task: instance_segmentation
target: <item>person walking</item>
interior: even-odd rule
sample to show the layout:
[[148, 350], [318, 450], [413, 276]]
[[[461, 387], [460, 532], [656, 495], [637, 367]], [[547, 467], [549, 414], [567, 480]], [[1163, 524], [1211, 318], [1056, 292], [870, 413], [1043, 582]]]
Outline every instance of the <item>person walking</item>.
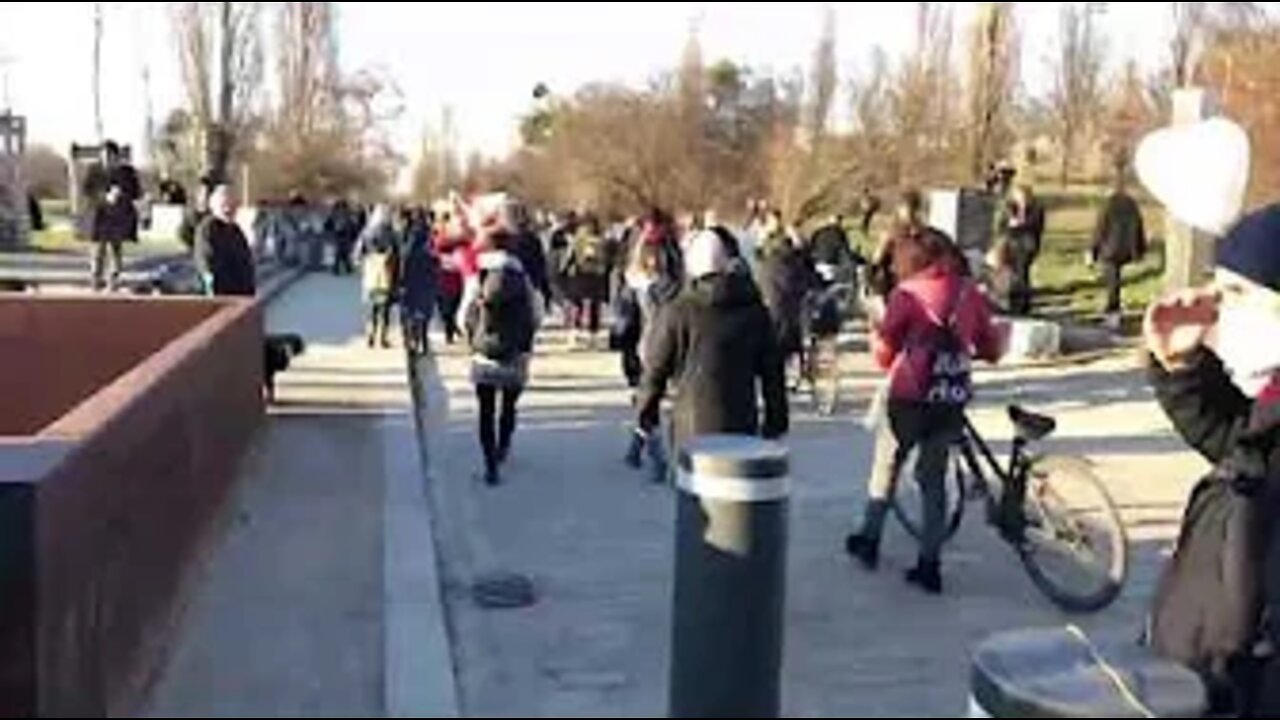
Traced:
[[568, 211], [559, 215], [549, 232], [546, 244], [546, 254], [548, 266], [548, 283], [552, 294], [546, 299], [546, 309], [549, 313], [554, 306], [559, 306], [568, 326], [572, 325], [573, 315], [569, 298], [571, 291], [564, 270], [566, 261], [575, 235], [578, 231], [579, 221], [576, 212]]
[[609, 254], [599, 221], [595, 216], [589, 215], [583, 219], [573, 237], [563, 264], [563, 271], [569, 288], [572, 320], [571, 325], [574, 332], [574, 345], [579, 346], [585, 332], [587, 348], [593, 348], [601, 327], [602, 308], [608, 297]]
[[870, 239], [873, 226], [876, 217], [881, 211], [883, 204], [879, 197], [873, 192], [870, 186], [864, 186], [859, 200], [860, 228], [864, 239]]
[[1148, 244], [1144, 220], [1138, 203], [1126, 190], [1124, 179], [1121, 175], [1099, 218], [1094, 233], [1091, 258], [1094, 263], [1100, 266], [1107, 289], [1107, 298], [1105, 310], [1105, 325], [1113, 331], [1121, 330], [1123, 319], [1123, 274], [1125, 266], [1142, 260], [1146, 253]]
[[400, 301], [402, 321], [406, 346], [411, 354], [420, 357], [430, 353], [429, 333], [430, 325], [436, 308], [440, 269], [431, 238], [431, 222], [424, 211], [417, 209], [407, 209], [401, 213], [402, 257], [399, 275], [401, 288]]
[[362, 259], [362, 284], [368, 311], [367, 347], [372, 348], [376, 346], [386, 349], [392, 347], [389, 335], [392, 309], [398, 290], [400, 262], [399, 252], [400, 246], [393, 227], [390, 209], [384, 205], [378, 205], [359, 239], [360, 252]]
[[[673, 273], [663, 267], [666, 257], [658, 242], [635, 242], [615, 307], [615, 324], [611, 332], [611, 348], [620, 353], [623, 373], [632, 392], [633, 404], [643, 376], [645, 354], [654, 325], [662, 310], [679, 295], [682, 286]], [[638, 426], [634, 430], [626, 455], [626, 463], [634, 469], [641, 469], [646, 449], [652, 464], [653, 479], [655, 483], [664, 482], [667, 476], [668, 464], [664, 445], [659, 434], [652, 437]]]
[[637, 403], [637, 426], [650, 438], [659, 430], [662, 404], [670, 384], [675, 383], [675, 408], [673, 422], [674, 451], [698, 436], [710, 434], [760, 435], [774, 440], [786, 434], [790, 426], [783, 359], [771, 319], [749, 274], [732, 271], [723, 241], [712, 231], [696, 233], [688, 243], [685, 264], [689, 285], [659, 315], [650, 331]]
[[354, 273], [353, 256], [362, 231], [362, 226], [357, 212], [344, 200], [339, 200], [333, 204], [325, 222], [325, 231], [334, 249], [334, 255], [330, 270], [336, 276], [350, 275]]
[[447, 210], [439, 215], [437, 228], [434, 238], [436, 254], [440, 263], [440, 279], [438, 297], [440, 319], [444, 327], [446, 344], [452, 346], [460, 336], [461, 332], [457, 319], [464, 289], [463, 269], [466, 264], [467, 244], [471, 241], [462, 231], [453, 215], [453, 211]]
[[946, 490], [945, 477], [950, 450], [962, 431], [964, 409], [972, 398], [971, 362], [975, 357], [994, 362], [1002, 356], [1004, 342], [993, 322], [991, 309], [980, 288], [961, 271], [946, 235], [905, 224], [893, 241], [893, 275], [900, 280], [889, 296], [884, 317], [873, 325], [872, 344], [875, 360], [889, 375], [888, 421], [881, 429], [869, 485], [869, 497], [861, 529], [846, 540], [846, 551], [870, 570], [878, 568], [882, 534], [901, 466], [914, 449], [919, 451], [915, 476], [924, 497], [925, 528], [917, 565], [907, 575], [908, 582], [933, 595], [942, 593], [941, 557], [945, 535]]
[[475, 388], [479, 409], [479, 439], [484, 458], [484, 480], [490, 487], [502, 483], [501, 467], [509, 458], [518, 421], [518, 402], [528, 382], [535, 337], [542, 320], [542, 305], [532, 284], [513, 251], [515, 238], [511, 228], [499, 226], [483, 230], [477, 244], [478, 272], [468, 279], [459, 313], [466, 331], [472, 354], [471, 378]]
[[86, 178], [84, 190], [90, 213], [90, 238], [95, 246], [91, 266], [93, 289], [114, 291], [119, 284], [124, 268], [123, 244], [138, 242], [139, 220], [137, 205], [143, 194], [137, 170], [124, 158], [121, 147], [113, 141], [107, 141], [102, 148], [101, 165], [90, 170]]
[[538, 292], [544, 305], [551, 296], [551, 282], [546, 253], [541, 239], [535, 227], [527, 207], [523, 204], [511, 202], [505, 210], [513, 227], [513, 253], [520, 262], [528, 278]]
[[1029, 186], [1021, 186], [1014, 190], [1005, 211], [1003, 221], [1003, 239], [1011, 272], [1007, 302], [1009, 313], [1018, 316], [1027, 316], [1033, 311], [1035, 294], [1032, 271], [1042, 247], [1046, 224], [1045, 210]]
[[202, 222], [194, 236], [193, 259], [205, 293], [214, 296], [253, 296], [256, 291], [256, 264], [247, 238], [235, 219], [236, 210], [231, 190], [227, 185], [218, 185], [211, 190], [209, 197], [209, 214]]
[[845, 221], [842, 215], [835, 214], [830, 221], [815, 231], [811, 239], [809, 249], [810, 256], [815, 268], [823, 277], [831, 282], [850, 282], [856, 277], [856, 267], [866, 264], [865, 258], [854, 249], [849, 236], [844, 226]]
[[806, 298], [811, 290], [819, 288], [822, 282], [800, 246], [800, 239], [786, 227], [780, 212], [775, 210], [770, 212], [765, 236], [759, 250], [760, 256], [758, 272], [760, 289], [773, 324], [779, 348], [787, 362], [796, 357], [800, 360], [800, 369], [804, 366], [803, 310]]

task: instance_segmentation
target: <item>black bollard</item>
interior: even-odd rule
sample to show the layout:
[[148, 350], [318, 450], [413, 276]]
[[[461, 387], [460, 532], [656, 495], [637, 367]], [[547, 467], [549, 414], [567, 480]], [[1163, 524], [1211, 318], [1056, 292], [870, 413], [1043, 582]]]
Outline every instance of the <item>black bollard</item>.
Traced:
[[1129, 641], [1102, 649], [1076, 627], [1054, 630], [1033, 630], [1001, 634], [980, 645], [973, 654], [969, 718], [1203, 718], [1207, 705], [1205, 688], [1196, 673], [1156, 657], [1150, 650]]
[[782, 445], [746, 436], [708, 436], [694, 441], [680, 451], [670, 696], [670, 716], [676, 718], [777, 718], [780, 712], [790, 480], [788, 451]]

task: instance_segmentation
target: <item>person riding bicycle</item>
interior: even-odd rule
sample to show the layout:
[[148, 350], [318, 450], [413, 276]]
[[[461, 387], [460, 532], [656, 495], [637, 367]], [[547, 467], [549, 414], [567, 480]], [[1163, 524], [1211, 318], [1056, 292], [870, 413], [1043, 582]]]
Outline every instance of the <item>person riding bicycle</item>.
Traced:
[[869, 484], [869, 497], [862, 530], [846, 539], [846, 551], [871, 571], [879, 566], [881, 539], [899, 469], [912, 451], [919, 450], [914, 473], [925, 500], [925, 525], [917, 566], [907, 574], [907, 581], [933, 595], [942, 593], [941, 554], [946, 535], [946, 466], [951, 449], [963, 430], [963, 411], [972, 398], [971, 360], [975, 358], [995, 362], [1003, 355], [1004, 341], [993, 320], [990, 302], [957, 263], [950, 239], [938, 231], [914, 225], [903, 225], [892, 239], [892, 275], [900, 281], [888, 296], [884, 317], [873, 325], [873, 353], [879, 365], [889, 373], [888, 427], [882, 428]]
[[1145, 320], [1145, 342], [1152, 358], [1150, 375], [1158, 400], [1180, 435], [1216, 468], [1196, 487], [1184, 518], [1176, 551], [1156, 591], [1151, 626], [1151, 643], [1157, 654], [1195, 669], [1209, 686], [1213, 716], [1276, 717], [1280, 711], [1280, 535], [1276, 533], [1280, 490], [1280, 204], [1244, 217], [1218, 245], [1216, 281], [1205, 287], [1176, 293], [1154, 304]]

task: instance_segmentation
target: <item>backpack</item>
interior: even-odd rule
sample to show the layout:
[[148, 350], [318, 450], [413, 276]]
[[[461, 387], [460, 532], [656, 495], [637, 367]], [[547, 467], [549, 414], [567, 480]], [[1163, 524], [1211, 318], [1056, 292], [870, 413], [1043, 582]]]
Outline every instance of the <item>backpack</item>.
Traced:
[[1264, 614], [1264, 572], [1269, 522], [1262, 501], [1237, 492], [1229, 479], [1215, 475], [1197, 485], [1184, 518], [1177, 548], [1158, 585], [1153, 603], [1150, 631], [1152, 648], [1162, 657], [1184, 664], [1206, 680], [1214, 709], [1237, 712], [1252, 704], [1249, 696], [1255, 685], [1255, 644], [1260, 640]]
[[362, 265], [363, 284], [366, 294], [377, 293], [390, 293], [394, 288], [395, 258], [389, 250], [376, 250], [367, 254], [364, 259]]
[[573, 270], [575, 275], [582, 276], [602, 276], [608, 273], [605, 244], [603, 238], [593, 233], [581, 233], [575, 236], [573, 243]]
[[929, 373], [924, 398], [926, 404], [963, 407], [973, 399], [972, 365], [971, 353], [959, 334], [956, 324], [957, 311], [969, 290], [962, 288], [957, 294], [944, 320], [938, 323], [932, 346], [929, 351]]
[[485, 358], [502, 363], [509, 363], [532, 351], [535, 332], [533, 316], [533, 300], [525, 274], [519, 268], [506, 267], [482, 271], [479, 279], [480, 287], [479, 295], [471, 310], [468, 320], [472, 350]]
[[821, 338], [829, 338], [838, 336], [843, 325], [842, 310], [839, 297], [835, 294], [830, 292], [824, 292], [817, 295], [810, 304], [808, 311], [808, 329], [811, 335]]

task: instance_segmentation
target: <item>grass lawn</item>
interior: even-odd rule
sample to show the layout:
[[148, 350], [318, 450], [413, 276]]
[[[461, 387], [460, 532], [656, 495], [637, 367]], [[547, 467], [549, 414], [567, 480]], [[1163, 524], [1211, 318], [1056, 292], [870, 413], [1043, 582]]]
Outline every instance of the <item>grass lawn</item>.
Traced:
[[[1048, 211], [1046, 236], [1042, 253], [1034, 269], [1033, 279], [1037, 289], [1037, 312], [1050, 317], [1086, 322], [1096, 322], [1101, 319], [1105, 304], [1106, 288], [1099, 268], [1089, 266], [1085, 257], [1092, 244], [1092, 233], [1104, 198], [1098, 190], [1079, 189], [1064, 193], [1047, 195], [1045, 201]], [[1151, 246], [1146, 259], [1125, 268], [1124, 304], [1126, 315], [1139, 316], [1162, 291], [1164, 263], [1163, 216], [1154, 205], [1143, 205]]]
[[73, 251], [83, 243], [75, 238], [72, 227], [68, 225], [57, 225], [35, 233], [31, 237], [31, 245], [33, 249], [45, 252], [68, 252]]

